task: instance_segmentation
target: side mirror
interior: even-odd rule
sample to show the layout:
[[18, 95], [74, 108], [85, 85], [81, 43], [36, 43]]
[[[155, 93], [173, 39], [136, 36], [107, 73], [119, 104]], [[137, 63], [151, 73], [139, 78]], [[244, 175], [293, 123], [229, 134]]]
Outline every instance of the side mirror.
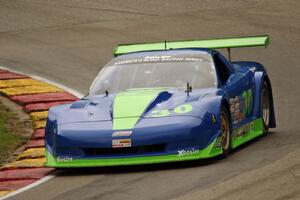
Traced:
[[224, 85], [225, 89], [227, 87], [233, 87], [231, 86], [236, 87], [234, 86], [239, 85], [243, 83], [240, 81], [244, 80], [242, 79], [241, 78], [243, 74], [241, 73], [235, 73], [231, 75], [228, 79]]
[[236, 73], [234, 74], [233, 74], [229, 77], [227, 81], [229, 84], [233, 82], [235, 82], [240, 79], [241, 75], [241, 74]]

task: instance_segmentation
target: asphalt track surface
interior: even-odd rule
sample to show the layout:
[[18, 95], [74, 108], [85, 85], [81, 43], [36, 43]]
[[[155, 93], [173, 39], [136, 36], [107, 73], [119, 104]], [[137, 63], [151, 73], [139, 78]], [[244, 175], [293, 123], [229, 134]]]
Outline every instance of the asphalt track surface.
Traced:
[[113, 47], [119, 43], [154, 41], [269, 34], [271, 41], [269, 48], [248, 48], [232, 50], [233, 60], [255, 60], [264, 64], [268, 71], [273, 87], [278, 127], [268, 135], [260, 138], [236, 150], [226, 159], [216, 159], [205, 161], [146, 166], [89, 169], [61, 170], [56, 177], [37, 187], [13, 197], [12, 199], [73, 199], [170, 199], [174, 198], [187, 199], [244, 199], [300, 199], [300, 193], [300, 126], [299, 115], [300, 91], [298, 82], [300, 71], [300, 1], [232, 1], [190, 1], [171, 0], [167, 1], [129, 0], [104, 1], [47, 0], [0, 0], [0, 64], [17, 70], [35, 74], [66, 85], [83, 93], [87, 92], [91, 82], [103, 65], [111, 59]]

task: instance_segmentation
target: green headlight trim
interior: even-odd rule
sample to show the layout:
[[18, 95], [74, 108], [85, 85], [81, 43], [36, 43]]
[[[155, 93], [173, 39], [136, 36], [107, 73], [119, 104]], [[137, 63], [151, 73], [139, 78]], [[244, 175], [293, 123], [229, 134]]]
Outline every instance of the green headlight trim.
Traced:
[[196, 151], [198, 153], [183, 155], [185, 156], [179, 156], [179, 154], [164, 155], [158, 156], [130, 157], [132, 158], [117, 158], [85, 159], [80, 159], [72, 158], [71, 160], [64, 162], [58, 162], [56, 158], [55, 158], [49, 153], [46, 148], [46, 166], [51, 167], [64, 167], [68, 168], [75, 167], [101, 167], [110, 166], [133, 165], [146, 164], [163, 163], [168, 162], [183, 161], [201, 159], [210, 158], [222, 154], [223, 150], [219, 147], [216, 147], [220, 140], [218, 137], [210, 145], [204, 149]]
[[142, 89], [140, 90], [127, 90], [123, 92], [118, 93], [115, 98], [113, 108], [113, 130], [123, 130], [130, 129], [134, 128], [135, 124], [137, 123], [141, 116], [154, 98], [162, 91], [164, 90], [160, 89]]
[[162, 50], [180, 49], [185, 48], [206, 48], [213, 49], [232, 48], [251, 47], [258, 46], [262, 46], [267, 47], [269, 43], [269, 35], [263, 35], [261, 36], [235, 37], [236, 38], [222, 38], [210, 39], [198, 40], [176, 41], [170, 41], [151, 43], [129, 44], [121, 44], [117, 46], [114, 50], [114, 55], [117, 56], [128, 53], [145, 51]]

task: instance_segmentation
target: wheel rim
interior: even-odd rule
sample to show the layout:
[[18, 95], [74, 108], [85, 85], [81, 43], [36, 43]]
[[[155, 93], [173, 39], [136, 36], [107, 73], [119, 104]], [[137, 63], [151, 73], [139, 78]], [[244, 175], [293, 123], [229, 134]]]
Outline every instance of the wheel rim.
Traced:
[[269, 125], [269, 118], [270, 114], [269, 116], [270, 111], [269, 106], [269, 100], [267, 92], [267, 91], [264, 87], [262, 94], [262, 115], [263, 121], [266, 127], [270, 126]]
[[225, 151], [229, 149], [230, 138], [229, 134], [230, 132], [228, 118], [227, 118], [225, 113], [223, 112], [222, 111], [221, 118], [221, 144], [224, 151], [225, 149]]

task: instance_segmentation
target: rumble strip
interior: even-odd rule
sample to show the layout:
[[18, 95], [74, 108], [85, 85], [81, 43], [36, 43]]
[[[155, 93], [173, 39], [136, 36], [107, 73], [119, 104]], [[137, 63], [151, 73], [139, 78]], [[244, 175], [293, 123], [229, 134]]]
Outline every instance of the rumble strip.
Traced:
[[37, 80], [25, 75], [12, 72], [0, 68], [0, 95], [4, 96], [22, 106], [24, 111], [29, 114], [33, 122], [34, 130], [30, 139], [25, 146], [25, 151], [19, 155], [15, 161], [7, 164], [0, 168], [0, 197], [4, 196], [28, 185], [34, 183], [36, 183], [41, 179], [55, 170], [52, 168], [44, 168], [45, 158], [44, 140], [46, 120], [48, 109], [53, 106], [72, 102], [78, 99], [78, 98], [60, 88], [44, 82], [40, 80]]

